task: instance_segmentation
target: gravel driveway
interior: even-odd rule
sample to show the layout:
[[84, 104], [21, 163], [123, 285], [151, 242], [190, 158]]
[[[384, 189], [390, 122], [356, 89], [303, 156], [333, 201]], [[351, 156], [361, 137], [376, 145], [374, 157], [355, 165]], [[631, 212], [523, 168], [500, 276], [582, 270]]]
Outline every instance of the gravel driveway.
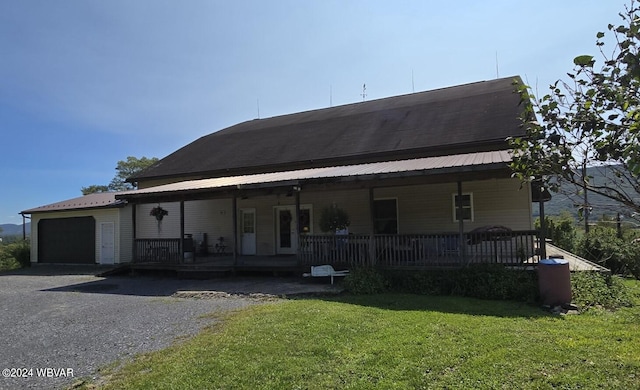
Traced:
[[[0, 389], [62, 388], [87, 377], [94, 378], [97, 374], [97, 369], [110, 363], [133, 357], [137, 353], [160, 349], [185, 336], [192, 335], [216, 320], [209, 313], [222, 312], [244, 307], [262, 301], [236, 293], [291, 294], [327, 290], [327, 285], [269, 278], [203, 280], [180, 280], [168, 277], [131, 277], [123, 276], [103, 278], [94, 276], [89, 269], [79, 270], [70, 275], [70, 268], [37, 266], [25, 271], [0, 275], [0, 369], [4, 370], [0, 382]], [[207, 299], [182, 298], [198, 294], [175, 294], [179, 291], [217, 291], [222, 293], [204, 293]], [[25, 378], [5, 377], [8, 375], [24, 375]]]

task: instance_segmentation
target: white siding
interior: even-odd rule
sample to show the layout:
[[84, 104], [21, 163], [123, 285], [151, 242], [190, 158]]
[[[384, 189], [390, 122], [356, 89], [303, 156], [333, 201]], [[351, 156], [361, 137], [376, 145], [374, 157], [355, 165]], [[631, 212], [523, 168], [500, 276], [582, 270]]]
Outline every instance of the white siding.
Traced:
[[132, 216], [133, 206], [126, 206], [128, 207], [121, 208], [119, 214], [119, 229], [117, 224], [116, 227], [116, 242], [119, 243], [119, 256], [116, 254], [116, 263], [124, 263], [132, 261], [133, 251], [133, 223]]
[[[444, 184], [383, 188], [375, 189], [374, 198], [389, 198], [394, 197], [398, 199], [399, 234], [405, 234], [446, 232], [458, 230], [458, 222], [453, 221], [453, 213], [452, 194], [457, 193], [457, 183]], [[492, 180], [469, 182], [462, 182], [462, 193], [473, 193], [473, 203], [474, 221], [465, 221], [465, 230], [471, 230], [477, 227], [489, 225], [502, 225], [515, 230], [528, 230], [533, 228], [531, 201], [529, 186], [520, 189], [520, 182], [515, 179], [496, 179]]]
[[353, 190], [329, 192], [329, 191], [310, 193], [301, 192], [301, 204], [311, 204], [313, 207], [313, 214], [314, 218], [313, 223], [314, 228], [312, 233], [319, 234], [324, 233], [320, 230], [319, 223], [320, 216], [323, 209], [334, 205], [348, 213], [351, 223], [349, 227], [349, 232], [355, 234], [369, 234], [371, 224], [370, 217], [369, 194], [369, 189], [361, 189], [359, 190]]
[[203, 233], [207, 234], [207, 243], [209, 252], [213, 251], [219, 237], [224, 237], [225, 243], [229, 246], [228, 251], [231, 251], [233, 243], [233, 222], [232, 199], [217, 199], [212, 200], [187, 201], [184, 206], [185, 214], [185, 234], [192, 234], [196, 245], [200, 245], [203, 238]]
[[[207, 235], [208, 250], [212, 251], [219, 237], [224, 237], [227, 245], [232, 246], [233, 234], [233, 216], [231, 199], [217, 199], [213, 200], [184, 201], [184, 234], [192, 234], [196, 245], [199, 245], [203, 238], [203, 232]], [[180, 238], [180, 202], [152, 204], [142, 204], [137, 206], [136, 213], [137, 238]], [[168, 211], [168, 215], [163, 216], [162, 221], [158, 222], [155, 217], [150, 215], [151, 208], [159, 206]]]
[[[180, 202], [174, 202], [172, 203], [150, 204], [145, 204], [137, 205], [136, 214], [136, 218], [137, 238], [180, 238]], [[155, 217], [150, 215], [151, 209], [159, 206], [168, 211], [161, 221], [157, 221]]]

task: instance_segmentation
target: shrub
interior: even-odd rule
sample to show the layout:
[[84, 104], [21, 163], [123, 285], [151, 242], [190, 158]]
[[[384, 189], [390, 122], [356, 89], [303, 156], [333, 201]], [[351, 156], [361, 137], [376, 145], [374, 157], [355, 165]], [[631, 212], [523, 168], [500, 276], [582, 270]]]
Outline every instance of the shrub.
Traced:
[[633, 305], [633, 300], [632, 295], [628, 288], [623, 283], [621, 278], [598, 272], [592, 272], [582, 271], [572, 273], [571, 277], [572, 293], [573, 302], [580, 307], [582, 311], [587, 310], [591, 307], [598, 306], [608, 309], [616, 309], [622, 307], [628, 307]]
[[345, 278], [343, 284], [346, 290], [351, 293], [356, 295], [381, 293], [387, 290], [387, 282], [384, 276], [376, 269], [371, 267], [355, 268]]
[[633, 274], [637, 279], [640, 275], [640, 256], [638, 243], [626, 241], [617, 237], [617, 233], [615, 229], [609, 227], [595, 226], [589, 233], [584, 235], [579, 241], [577, 247], [577, 254], [588, 260], [598, 263], [610, 269], [615, 274]]
[[[570, 213], [563, 211], [558, 217], [545, 217], [546, 225], [546, 236], [551, 239], [553, 244], [565, 250], [572, 252], [575, 248], [577, 235], [575, 225], [575, 221], [573, 217]], [[540, 230], [540, 217], [535, 222], [535, 228]]]
[[484, 299], [509, 300], [515, 300], [529, 302], [535, 302], [538, 298], [537, 276], [535, 272], [520, 270], [511, 270], [499, 265], [476, 265], [465, 268], [453, 270], [419, 271], [389, 271], [386, 275], [390, 288], [395, 291], [410, 293], [432, 295], [452, 295], [472, 297]]
[[[451, 295], [496, 300], [512, 300], [533, 303], [539, 302], [539, 290], [537, 273], [533, 271], [508, 269], [500, 265], [475, 265], [462, 269], [422, 271], [392, 270], [383, 272], [373, 268], [358, 268], [345, 278], [344, 285], [347, 291], [354, 294], [374, 294], [390, 290], [396, 292], [426, 295]], [[633, 297], [631, 292], [623, 283], [621, 278], [598, 272], [581, 271], [572, 273], [571, 282], [573, 301], [583, 311], [595, 306], [610, 309], [633, 306]]]
[[640, 240], [635, 240], [628, 243], [628, 257], [625, 262], [625, 270], [627, 274], [635, 278], [640, 280]]
[[30, 244], [26, 241], [21, 242], [17, 242], [10, 244], [0, 246], [0, 270], [7, 270], [30, 266]]
[[334, 206], [329, 206], [331, 207], [326, 207], [321, 211], [319, 221], [319, 225], [320, 229], [324, 232], [334, 232], [337, 230], [341, 230], [345, 229], [350, 225], [350, 221], [348, 213], [342, 209]]

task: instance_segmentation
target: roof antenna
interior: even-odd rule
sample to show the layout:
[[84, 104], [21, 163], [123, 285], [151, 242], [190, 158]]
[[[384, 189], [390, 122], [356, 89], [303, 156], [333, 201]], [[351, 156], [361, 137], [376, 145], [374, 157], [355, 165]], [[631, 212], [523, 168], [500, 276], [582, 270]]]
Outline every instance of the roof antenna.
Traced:
[[412, 92], [415, 93], [414, 78], [414, 73], [413, 68], [411, 72], [412, 76]]
[[330, 83], [330, 107], [332, 107], [332, 86]]
[[364, 102], [367, 95], [366, 92], [366, 84], [363, 84], [362, 93], [361, 95], [363, 99], [363, 103]]
[[260, 119], [260, 113], [259, 98], [257, 98], [257, 119]]
[[497, 50], [495, 54], [496, 64], [496, 78], [499, 78], [499, 74], [498, 61], [498, 54]]

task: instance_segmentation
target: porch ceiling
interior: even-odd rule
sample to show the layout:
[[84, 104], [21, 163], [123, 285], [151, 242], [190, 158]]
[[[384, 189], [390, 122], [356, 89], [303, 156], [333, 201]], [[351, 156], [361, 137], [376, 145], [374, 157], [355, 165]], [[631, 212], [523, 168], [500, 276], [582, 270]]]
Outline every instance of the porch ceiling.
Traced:
[[131, 200], [207, 193], [229, 193], [230, 191], [262, 189], [299, 186], [310, 184], [360, 182], [410, 178], [448, 175], [447, 181], [456, 181], [464, 174], [473, 174], [473, 178], [497, 176], [504, 177], [503, 172], [508, 170], [507, 164], [511, 161], [511, 152], [507, 150], [494, 151], [421, 158], [415, 159], [318, 168], [238, 176], [184, 181], [116, 194], [116, 198]]

